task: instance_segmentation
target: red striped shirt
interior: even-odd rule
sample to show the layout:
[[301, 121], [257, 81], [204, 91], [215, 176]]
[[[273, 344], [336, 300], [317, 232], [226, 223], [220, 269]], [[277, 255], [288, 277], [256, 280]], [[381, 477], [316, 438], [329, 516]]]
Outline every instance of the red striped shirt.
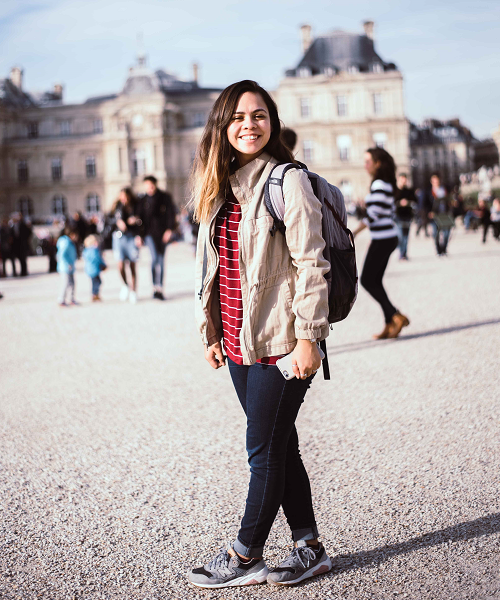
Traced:
[[[215, 233], [215, 244], [219, 254], [219, 286], [224, 345], [227, 356], [236, 363], [242, 365], [243, 361], [239, 338], [243, 320], [243, 310], [239, 264], [238, 230], [241, 217], [241, 206], [231, 192], [217, 215]], [[274, 365], [280, 356], [274, 357], [264, 357], [256, 362]]]

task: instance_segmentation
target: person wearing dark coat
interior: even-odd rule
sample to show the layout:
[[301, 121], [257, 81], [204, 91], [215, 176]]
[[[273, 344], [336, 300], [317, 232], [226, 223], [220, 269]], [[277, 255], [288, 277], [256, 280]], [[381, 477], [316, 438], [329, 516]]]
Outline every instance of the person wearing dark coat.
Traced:
[[16, 277], [16, 271], [15, 258], [13, 252], [13, 234], [12, 229], [7, 218], [3, 218], [0, 227], [0, 251], [2, 262], [2, 276], [6, 278], [7, 274], [6, 266], [9, 259], [12, 264], [12, 275]]
[[400, 260], [408, 260], [407, 253], [408, 240], [411, 224], [414, 214], [414, 206], [416, 203], [415, 191], [407, 185], [407, 174], [401, 173], [398, 177], [398, 188], [395, 195], [395, 218], [398, 229], [399, 246]]
[[146, 193], [142, 198], [139, 207], [139, 216], [142, 222], [142, 237], [151, 254], [152, 265], [153, 297], [160, 300], [164, 300], [163, 291], [164, 261], [165, 249], [177, 227], [176, 215], [177, 211], [171, 196], [169, 193], [159, 190], [157, 186], [157, 179], [153, 176], [148, 176], [144, 178]]
[[29, 252], [29, 245], [32, 232], [30, 227], [26, 224], [21, 213], [16, 213], [13, 219], [12, 231], [13, 237], [12, 247], [13, 257], [19, 259], [21, 271], [20, 275], [24, 277], [28, 275], [27, 264], [27, 259]]

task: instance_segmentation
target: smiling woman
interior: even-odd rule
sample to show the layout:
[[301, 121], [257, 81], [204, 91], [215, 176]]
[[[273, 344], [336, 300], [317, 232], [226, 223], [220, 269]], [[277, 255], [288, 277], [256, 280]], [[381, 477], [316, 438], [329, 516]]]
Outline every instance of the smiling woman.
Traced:
[[[196, 306], [198, 324], [205, 347], [205, 358], [215, 370], [228, 364], [237, 396], [247, 417], [247, 445], [251, 474], [246, 506], [237, 539], [205, 566], [191, 570], [188, 576], [191, 583], [204, 589], [258, 584], [266, 581], [278, 585], [291, 585], [331, 569], [331, 562], [318, 537], [308, 477], [300, 456], [295, 421], [302, 402], [321, 361], [316, 342], [328, 336], [328, 306], [326, 274], [330, 267], [323, 255], [321, 204], [314, 194], [307, 175], [301, 170], [290, 170], [284, 183], [286, 235], [271, 235], [273, 220], [266, 207], [264, 196], [265, 183], [276, 165], [296, 162], [282, 140], [277, 107], [267, 92], [253, 81], [242, 81], [224, 89], [214, 105], [200, 143], [194, 171], [196, 216], [200, 222], [196, 267], [197, 289], [201, 288]], [[291, 529], [295, 547], [279, 567], [270, 573], [263, 558], [264, 545], [281, 504]], [[294, 379], [285, 379], [276, 364], [285, 354], [290, 356]]]

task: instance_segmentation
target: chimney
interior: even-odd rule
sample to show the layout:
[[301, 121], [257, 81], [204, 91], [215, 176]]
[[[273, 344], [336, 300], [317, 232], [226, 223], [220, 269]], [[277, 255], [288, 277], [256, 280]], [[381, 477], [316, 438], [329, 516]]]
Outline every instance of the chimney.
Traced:
[[53, 93], [56, 98], [62, 100], [63, 96], [63, 86], [60, 84], [55, 84], [53, 89]]
[[366, 37], [367, 37], [372, 40], [374, 39], [374, 22], [368, 20], [363, 23], [363, 25]]
[[23, 71], [21, 68], [17, 67], [13, 67], [10, 72], [10, 80], [14, 86], [15, 85], [21, 92], [22, 90], [23, 75]]
[[197, 63], [193, 63], [192, 67], [193, 71], [193, 80], [197, 85], [198, 83], [199, 70], [199, 66]]
[[304, 54], [305, 54], [311, 45], [312, 43], [311, 26], [307, 24], [301, 26], [302, 49]]

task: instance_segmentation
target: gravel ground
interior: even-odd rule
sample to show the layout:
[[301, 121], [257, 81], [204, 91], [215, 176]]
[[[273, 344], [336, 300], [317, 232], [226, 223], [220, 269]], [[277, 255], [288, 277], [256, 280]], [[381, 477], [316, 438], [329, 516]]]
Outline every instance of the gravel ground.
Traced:
[[[311, 480], [319, 527], [334, 564], [333, 571], [290, 590], [265, 585], [208, 592], [187, 585], [185, 572], [203, 563], [236, 534], [249, 478], [244, 447], [245, 423], [226, 370], [212, 371], [204, 361], [193, 321], [193, 262], [191, 249], [182, 243], [168, 249], [166, 303], [151, 300], [147, 254], [141, 257], [139, 303], [135, 306], [118, 301], [119, 281], [111, 255], [104, 279], [102, 304], [90, 304], [90, 283], [79, 263], [76, 281], [81, 306], [63, 309], [56, 306], [58, 276], [45, 274], [46, 258], [31, 258], [29, 279], [0, 279], [2, 351], [0, 373], [0, 598], [11, 600], [123, 599], [128, 600], [231, 598], [235, 599], [385, 599], [398, 597], [422, 600], [500, 599], [499, 401], [500, 245], [492, 240], [483, 246], [478, 235], [459, 231], [452, 237], [449, 259], [435, 258], [430, 238], [411, 238], [408, 264], [392, 258], [386, 278], [389, 295], [412, 322], [398, 341], [373, 342], [370, 336], [383, 327], [380, 309], [363, 290], [349, 319], [335, 328], [328, 341], [332, 382], [316, 378], [298, 418], [302, 452]], [[265, 551], [268, 565], [275, 565], [288, 551], [290, 541], [285, 519], [279, 514]], [[368, 234], [359, 237], [358, 258], [364, 259]]]

